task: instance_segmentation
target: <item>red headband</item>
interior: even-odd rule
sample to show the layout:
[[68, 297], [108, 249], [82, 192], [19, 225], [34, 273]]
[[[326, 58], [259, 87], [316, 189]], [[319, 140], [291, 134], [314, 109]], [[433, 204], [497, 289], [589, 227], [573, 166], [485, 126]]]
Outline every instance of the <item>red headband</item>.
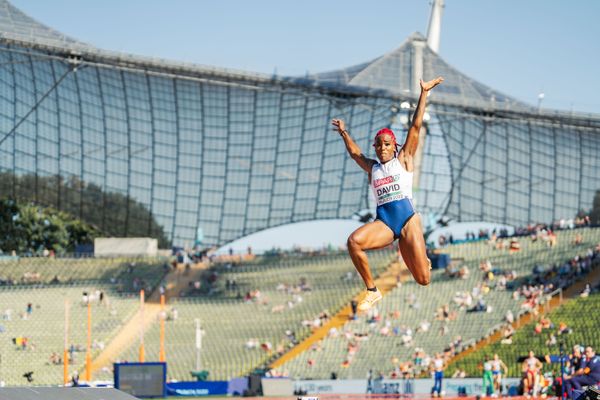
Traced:
[[397, 143], [395, 135], [391, 129], [387, 128], [382, 128], [384, 129], [380, 129], [375, 136], [374, 141], [375, 141], [378, 136], [386, 134], [391, 136], [392, 138], [393, 144], [396, 145]]

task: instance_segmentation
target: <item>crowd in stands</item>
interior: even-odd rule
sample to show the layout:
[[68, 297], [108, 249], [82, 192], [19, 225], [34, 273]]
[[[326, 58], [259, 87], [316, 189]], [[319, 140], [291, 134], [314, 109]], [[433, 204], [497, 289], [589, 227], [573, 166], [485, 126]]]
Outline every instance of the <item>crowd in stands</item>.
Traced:
[[[421, 333], [430, 331], [434, 320], [440, 321], [439, 336], [443, 339], [449, 333], [448, 324], [461, 318], [460, 311], [493, 313], [495, 309], [487, 303], [486, 298], [492, 291], [508, 291], [523, 311], [535, 311], [536, 307], [551, 293], [558, 289], [565, 289], [581, 276], [590, 272], [594, 265], [600, 263], [600, 245], [586, 251], [584, 255], [550, 266], [534, 265], [531, 276], [522, 276], [514, 270], [506, 270], [499, 265], [494, 265], [490, 259], [482, 259], [477, 270], [459, 261], [451, 263], [446, 269], [445, 276], [449, 279], [467, 279], [475, 273], [482, 277], [471, 290], [462, 290], [453, 294], [446, 304], [440, 305], [433, 318], [425, 318], [415, 327], [401, 325], [400, 312], [391, 312], [387, 315], [381, 315], [375, 306], [365, 318], [369, 328], [357, 330], [350, 320], [342, 329], [332, 329], [329, 333], [330, 338], [345, 338], [346, 355], [341, 365], [342, 369], [351, 365], [361, 348], [361, 343], [373, 336], [397, 337], [398, 342], [407, 347], [415, 347], [415, 337]], [[536, 224], [517, 230], [518, 237], [505, 237], [507, 232], [481, 232], [481, 239], [486, 239], [493, 250], [514, 253], [519, 251], [523, 241], [540, 242], [550, 249], [557, 247], [558, 239], [554, 229], [568, 229], [589, 225], [589, 218], [582, 218], [572, 221], [559, 221], [550, 225]], [[416, 348], [412, 360], [391, 359], [393, 368], [384, 374], [389, 377], [405, 377], [414, 376], [434, 368], [434, 357], [422, 348]], [[510, 345], [515, 331], [511, 324], [515, 321], [515, 315], [509, 310], [497, 320], [503, 323], [501, 344]], [[446, 363], [464, 347], [463, 339], [459, 336], [450, 339], [439, 357]], [[552, 335], [548, 335], [548, 346], [556, 346], [557, 335], [567, 335], [570, 328], [563, 323], [556, 325], [556, 332]], [[412, 292], [406, 296], [405, 302], [412, 308], [419, 309], [420, 303]], [[583, 243], [582, 234], [576, 234], [571, 245], [575, 248]], [[546, 319], [541, 319], [539, 323], [543, 331], [554, 325]], [[452, 376], [459, 377], [468, 376], [465, 370], [454, 370]], [[314, 365], [318, 358], [309, 357], [308, 361], [309, 367]], [[587, 296], [591, 289], [588, 287], [581, 295]], [[315, 346], [312, 351], [320, 351], [321, 346]]]
[[[515, 228], [513, 235], [509, 235], [507, 228], [500, 228], [491, 230], [487, 229], [481, 229], [477, 232], [473, 231], [465, 231], [465, 237], [460, 242], [465, 242], [483, 240], [488, 240], [495, 244], [501, 248], [509, 248], [513, 242], [509, 240], [512, 237], [518, 237], [529, 236], [533, 238], [543, 237], [544, 241], [549, 241], [552, 245], [552, 239], [556, 238], [555, 231], [560, 230], [571, 229], [591, 226], [591, 221], [589, 215], [582, 215], [572, 219], [560, 219], [548, 224], [537, 223]], [[451, 233], [438, 236], [438, 245], [441, 247], [454, 244], [458, 242]]]
[[97, 282], [107, 286], [119, 293], [138, 292], [143, 288], [148, 294], [155, 288], [161, 277], [169, 271], [169, 264], [165, 262], [161, 271], [161, 260], [154, 259], [137, 262], [130, 259], [113, 259], [107, 260], [90, 258], [76, 259], [61, 258], [46, 261], [38, 258], [20, 258], [20, 259], [0, 261], [0, 286], [12, 287], [16, 286], [35, 285], [39, 287], [76, 285], [82, 283]]
[[[535, 312], [536, 306], [545, 300], [545, 296], [558, 289], [564, 289], [573, 284], [575, 280], [591, 271], [595, 265], [600, 264], [600, 243], [594, 248], [589, 248], [584, 256], [576, 256], [569, 260], [546, 268], [539, 266], [534, 267], [531, 276], [521, 279], [515, 271], [505, 271], [496, 268], [487, 260], [483, 260], [480, 264], [479, 269], [482, 273], [482, 281], [470, 292], [464, 291], [455, 293], [452, 302], [457, 309], [464, 309], [468, 312], [493, 312], [492, 308], [486, 305], [484, 296], [492, 290], [513, 290], [513, 300], [521, 302], [521, 309]], [[551, 347], [557, 345], [557, 336], [569, 334], [572, 330], [564, 322], [560, 322], [556, 327], [548, 318], [542, 317], [535, 326], [533, 334], [540, 334], [544, 331], [556, 328], [554, 333], [548, 335], [547, 345]], [[554, 246], [557, 238], [540, 226], [536, 230], [529, 230], [528, 235], [532, 241], [541, 240], [550, 247]], [[504, 317], [506, 324], [503, 329], [501, 343], [507, 345], [512, 344], [512, 337], [515, 331], [512, 325], [515, 319], [513, 313], [509, 310]], [[445, 275], [449, 278], [464, 279], [470, 272], [467, 266], [452, 264], [446, 269]], [[446, 321], [453, 320], [457, 315], [456, 311], [451, 312], [447, 304], [438, 309], [437, 318]], [[461, 341], [458, 337], [455, 342], [449, 344], [443, 354], [444, 361], [448, 361], [460, 347]], [[427, 363], [431, 357], [414, 358], [412, 366], [421, 366], [424, 359], [426, 368], [432, 368]], [[430, 323], [424, 320], [415, 332], [427, 331]], [[587, 298], [592, 290], [588, 283], [580, 295]], [[571, 245], [576, 246], [582, 244], [582, 236], [578, 234]], [[456, 370], [452, 376], [466, 377], [466, 371]], [[407, 298], [408, 304], [416, 304], [415, 299]], [[420, 348], [416, 354], [422, 355]], [[443, 326], [440, 335], [444, 335]]]
[[558, 288], [563, 289], [571, 285], [577, 278], [590, 272], [594, 265], [600, 264], [600, 243], [596, 247], [588, 249], [585, 255], [581, 256], [576, 256], [569, 260], [561, 264], [555, 264], [547, 268], [541, 266], [537, 266], [533, 269], [529, 284], [534, 285], [540, 290], [546, 292], [554, 290]]
[[[564, 289], [570, 286], [577, 278], [590, 272], [594, 266], [600, 264], [600, 243], [594, 248], [589, 248], [584, 256], [576, 256], [569, 260], [561, 264], [555, 264], [546, 268], [538, 265], [534, 267], [530, 276], [526, 278], [523, 285], [516, 289], [513, 293], [513, 298], [517, 301], [522, 300], [521, 308], [525, 310], [532, 311], [543, 301], [545, 296], [559, 289]], [[590, 292], [589, 284], [582, 294], [585, 298]]]

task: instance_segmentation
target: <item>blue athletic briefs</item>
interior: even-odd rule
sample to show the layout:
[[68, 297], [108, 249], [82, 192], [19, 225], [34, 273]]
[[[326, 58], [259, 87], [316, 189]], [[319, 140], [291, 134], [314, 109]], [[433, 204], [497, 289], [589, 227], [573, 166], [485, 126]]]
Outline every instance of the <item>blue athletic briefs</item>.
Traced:
[[380, 220], [388, 226], [394, 232], [394, 239], [400, 238], [402, 229], [408, 221], [415, 213], [415, 211], [412, 202], [409, 198], [403, 198], [403, 199], [386, 203], [377, 207], [376, 214], [377, 212], [376, 219]]

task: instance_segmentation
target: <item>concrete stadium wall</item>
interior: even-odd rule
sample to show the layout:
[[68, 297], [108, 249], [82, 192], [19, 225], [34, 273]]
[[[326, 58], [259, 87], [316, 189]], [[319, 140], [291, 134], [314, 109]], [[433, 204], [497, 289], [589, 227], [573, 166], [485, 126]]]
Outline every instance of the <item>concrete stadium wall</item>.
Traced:
[[123, 255], [136, 256], [156, 256], [158, 253], [158, 243], [156, 239], [148, 238], [96, 238], [94, 241], [94, 255], [98, 257], [106, 257]]

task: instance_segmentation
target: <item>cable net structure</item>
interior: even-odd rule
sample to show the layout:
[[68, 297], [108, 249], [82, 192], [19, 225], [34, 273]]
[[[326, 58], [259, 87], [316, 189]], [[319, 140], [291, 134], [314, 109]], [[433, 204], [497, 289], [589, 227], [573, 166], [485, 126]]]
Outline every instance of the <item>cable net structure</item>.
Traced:
[[[590, 209], [594, 193], [600, 186], [600, 116], [539, 110], [496, 91], [458, 72], [428, 48], [421, 34], [412, 34], [400, 47], [376, 59], [357, 66], [303, 77], [273, 76], [163, 60], [102, 50], [68, 37], [28, 17], [5, 0], [0, 1], [0, 196], [43, 203], [94, 222], [101, 230], [109, 226], [124, 236], [155, 236], [161, 231], [172, 245], [189, 245], [201, 236], [203, 245], [220, 245], [255, 232], [283, 224], [316, 219], [347, 218], [370, 207], [367, 177], [347, 156], [342, 142], [330, 129], [331, 118], [344, 118], [354, 139], [369, 156], [375, 157], [371, 144], [373, 132], [385, 126], [405, 132], [418, 95], [418, 79], [443, 75], [446, 81], [431, 94], [415, 190], [417, 208], [424, 213], [447, 216], [458, 221], [481, 221], [520, 224], [572, 216], [581, 209]], [[122, 207], [111, 207], [117, 195], [125, 199]]]

